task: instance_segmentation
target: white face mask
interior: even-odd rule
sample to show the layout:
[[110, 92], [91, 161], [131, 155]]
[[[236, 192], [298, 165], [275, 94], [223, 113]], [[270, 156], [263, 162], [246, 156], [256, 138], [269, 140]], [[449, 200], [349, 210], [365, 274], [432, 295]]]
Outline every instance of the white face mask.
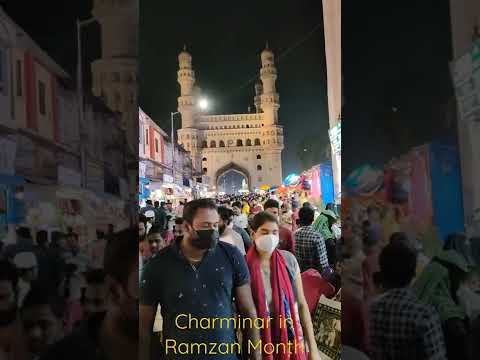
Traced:
[[255, 241], [256, 246], [259, 251], [267, 253], [271, 253], [275, 250], [279, 243], [279, 239], [278, 235], [270, 234], [266, 235], [264, 235], [257, 238]]

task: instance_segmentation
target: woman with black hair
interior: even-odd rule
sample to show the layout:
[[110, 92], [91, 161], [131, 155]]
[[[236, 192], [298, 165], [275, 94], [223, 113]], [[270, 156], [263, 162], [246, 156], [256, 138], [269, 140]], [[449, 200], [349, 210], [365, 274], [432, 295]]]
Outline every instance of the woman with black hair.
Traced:
[[[305, 340], [309, 354], [307, 359], [316, 360], [320, 358], [314, 335], [312, 322], [307, 302], [304, 294], [299, 265], [294, 255], [287, 251], [277, 249], [279, 242], [279, 227], [277, 218], [266, 212], [261, 212], [255, 216], [252, 222], [252, 236], [255, 244], [249, 250], [246, 258], [251, 278], [251, 286], [258, 317], [263, 319], [270, 324], [262, 328], [261, 335], [263, 343], [284, 344], [293, 343], [298, 345], [290, 352], [290, 356], [280, 351], [267, 358], [274, 360], [278, 359], [305, 360], [307, 356], [302, 344]], [[289, 319], [283, 324], [281, 319]]]

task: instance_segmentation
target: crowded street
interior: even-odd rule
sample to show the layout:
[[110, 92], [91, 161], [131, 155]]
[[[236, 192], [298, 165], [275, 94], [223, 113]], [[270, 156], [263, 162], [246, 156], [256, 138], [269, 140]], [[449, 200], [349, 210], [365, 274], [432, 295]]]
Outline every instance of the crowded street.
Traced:
[[[179, 203], [176, 207], [170, 202], [147, 201], [140, 211], [139, 248], [141, 286], [140, 295], [141, 349], [152, 349], [153, 354], [142, 354], [143, 358], [175, 358], [180, 354], [190, 358], [196, 358], [210, 354], [222, 358], [259, 358], [270, 351], [276, 354], [289, 354], [296, 357], [313, 359], [334, 358], [340, 346], [340, 293], [341, 281], [336, 270], [336, 245], [342, 231], [336, 206], [330, 202], [324, 210], [307, 201], [307, 192], [291, 186], [289, 191], [262, 191], [240, 195], [226, 194]], [[191, 319], [202, 319], [205, 325], [199, 325]], [[200, 343], [204, 346], [190, 347], [189, 343]], [[225, 325], [215, 328], [215, 320]], [[184, 260], [189, 267], [182, 270]], [[273, 341], [275, 337], [286, 341]], [[245, 321], [234, 321], [238, 317]]]

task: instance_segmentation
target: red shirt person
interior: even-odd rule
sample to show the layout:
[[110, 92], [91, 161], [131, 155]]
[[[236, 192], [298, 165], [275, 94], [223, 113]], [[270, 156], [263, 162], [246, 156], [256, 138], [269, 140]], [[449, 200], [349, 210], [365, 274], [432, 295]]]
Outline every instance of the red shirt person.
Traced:
[[[280, 240], [279, 245], [279, 249], [288, 251], [293, 254], [295, 253], [294, 248], [295, 250], [294, 238], [291, 230], [286, 227], [281, 225], [279, 229], [279, 238]], [[268, 212], [276, 217], [280, 223], [280, 205], [278, 201], [273, 199], [270, 199], [265, 202], [264, 207], [264, 211]]]

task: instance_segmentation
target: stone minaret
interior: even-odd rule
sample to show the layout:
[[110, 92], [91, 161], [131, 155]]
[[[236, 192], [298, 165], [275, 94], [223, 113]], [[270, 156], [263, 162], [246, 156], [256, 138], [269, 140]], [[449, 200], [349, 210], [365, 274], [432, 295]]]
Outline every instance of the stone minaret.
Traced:
[[179, 67], [177, 75], [177, 79], [180, 86], [180, 96], [178, 99], [178, 110], [181, 114], [182, 122], [182, 129], [194, 127], [195, 106], [196, 94], [198, 90], [194, 88], [195, 82], [195, 73], [192, 67], [192, 57], [185, 49], [178, 55]]
[[104, 101], [111, 110], [122, 113], [124, 117], [124, 123], [131, 121], [125, 113], [132, 111], [138, 114], [137, 103], [137, 49], [138, 43], [137, 39], [138, 19], [138, 0], [128, 0], [116, 2], [101, 0], [95, 0], [92, 14], [101, 26], [102, 50], [102, 57], [92, 63], [93, 85], [93, 92], [95, 96], [102, 97]]
[[192, 56], [188, 53], [185, 47], [178, 57], [179, 65], [179, 69], [177, 73], [177, 79], [180, 86], [180, 97], [178, 97], [178, 110], [181, 115], [181, 128], [177, 133], [178, 143], [182, 145], [191, 154], [192, 162], [194, 170], [199, 171], [201, 168], [201, 141], [198, 130], [195, 127], [195, 119], [197, 115], [196, 104], [200, 96], [201, 89], [195, 85], [195, 73], [192, 66]]
[[260, 71], [260, 77], [263, 84], [263, 92], [260, 97], [261, 99], [261, 108], [264, 114], [264, 118], [265, 126], [275, 125], [278, 124], [278, 111], [280, 107], [279, 100], [279, 96], [276, 90], [275, 84], [277, 77], [277, 71], [275, 67], [273, 52], [269, 49], [268, 44], [261, 54], [261, 59], [262, 67]]
[[260, 113], [262, 112], [261, 105], [261, 96], [263, 92], [263, 88], [262, 83], [258, 81], [255, 85], [255, 91], [254, 104], [256, 109], [256, 113]]
[[92, 91], [95, 96], [102, 98], [103, 102], [113, 111], [121, 113], [121, 124], [125, 131], [129, 153], [127, 161], [130, 194], [135, 200], [138, 195], [138, 143], [139, 135], [137, 90], [138, 86], [137, 77], [138, 20], [139, 8], [139, 0], [125, 0], [119, 1], [93, 0], [92, 14], [99, 24], [101, 29], [101, 39], [102, 53], [101, 58], [91, 63], [92, 79]]

